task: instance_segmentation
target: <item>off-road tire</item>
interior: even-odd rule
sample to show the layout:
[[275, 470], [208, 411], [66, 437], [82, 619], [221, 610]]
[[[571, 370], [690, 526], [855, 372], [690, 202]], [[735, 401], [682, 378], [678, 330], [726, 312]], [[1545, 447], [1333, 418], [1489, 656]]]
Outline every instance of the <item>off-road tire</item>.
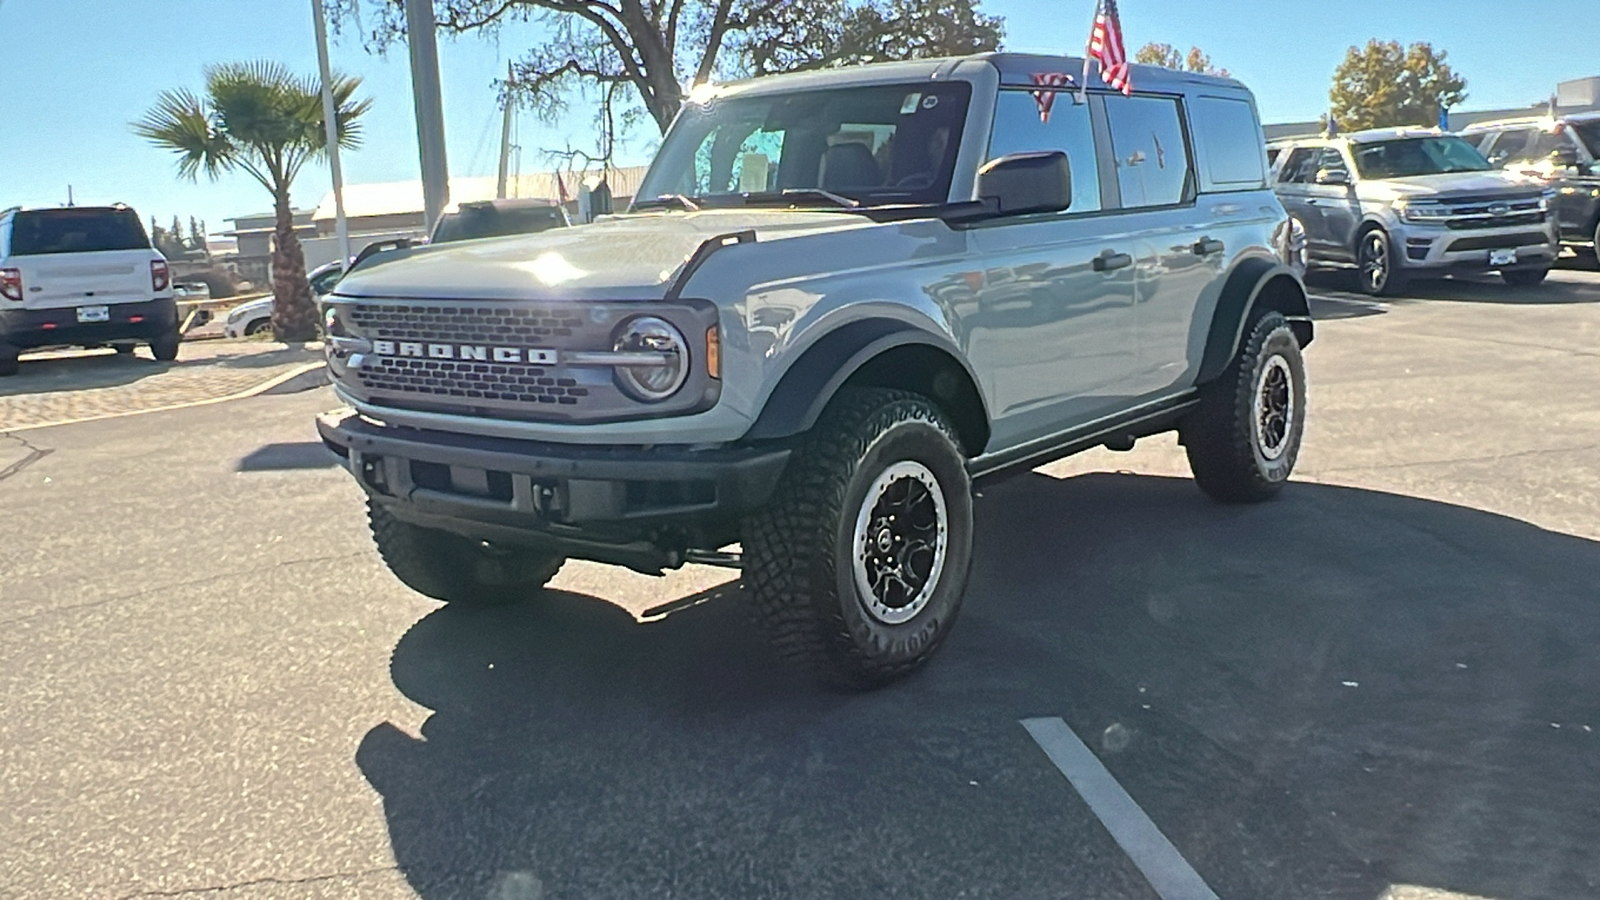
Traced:
[[0, 343], [0, 377], [16, 375], [20, 368], [19, 357], [21, 352], [19, 348], [5, 343]]
[[[1195, 480], [1202, 491], [1220, 502], [1236, 503], [1264, 501], [1276, 494], [1291, 475], [1303, 435], [1306, 401], [1304, 366], [1300, 346], [1287, 321], [1278, 312], [1266, 311], [1255, 315], [1249, 323], [1237, 354], [1220, 376], [1201, 388], [1199, 405], [1181, 422], [1180, 433]], [[1277, 404], [1262, 393], [1269, 381], [1277, 385], [1279, 377], [1287, 383], [1288, 410], [1272, 413]], [[1286, 432], [1280, 440], [1273, 437], [1280, 422]], [[1273, 390], [1274, 398], [1280, 399], [1286, 394]], [[1271, 425], [1260, 421], [1263, 410]]]
[[418, 526], [397, 519], [376, 501], [368, 500], [369, 525], [381, 558], [401, 583], [426, 596], [462, 607], [501, 606], [536, 596], [563, 565], [565, 558], [523, 548], [493, 550], [462, 536]]
[[[1395, 244], [1383, 227], [1373, 226], [1362, 231], [1357, 238], [1356, 253], [1357, 270], [1355, 274], [1357, 286], [1360, 291], [1372, 296], [1393, 296], [1403, 292], [1409, 281], [1409, 276], [1396, 252]], [[1369, 272], [1369, 265], [1382, 264], [1384, 275], [1377, 279]]]
[[[956, 432], [942, 411], [926, 397], [900, 390], [847, 388], [834, 398], [792, 456], [768, 507], [746, 519], [743, 530], [744, 578], [758, 621], [781, 657], [830, 687], [857, 691], [879, 686], [910, 674], [931, 657], [951, 630], [960, 608], [970, 562], [973, 527], [971, 485]], [[857, 552], [866, 573], [871, 539], [857, 547], [859, 523], [886, 521], [875, 517], [892, 490], [878, 490], [870, 506], [868, 495], [880, 479], [910, 469], [934, 481], [911, 484], [906, 475], [887, 483], [895, 490], [902, 480], [933, 510], [941, 498], [942, 551], [933, 551], [923, 585], [933, 585], [924, 600], [921, 590], [891, 611], [882, 599], [864, 596], [857, 576]], [[902, 553], [899, 563], [913, 558]]]
[[175, 331], [160, 335], [152, 339], [149, 344], [152, 355], [157, 361], [170, 362], [177, 358], [182, 336]]
[[1534, 268], [1532, 269], [1520, 269], [1504, 270], [1499, 273], [1507, 285], [1518, 287], [1534, 287], [1543, 283], [1551, 270], [1547, 268]]

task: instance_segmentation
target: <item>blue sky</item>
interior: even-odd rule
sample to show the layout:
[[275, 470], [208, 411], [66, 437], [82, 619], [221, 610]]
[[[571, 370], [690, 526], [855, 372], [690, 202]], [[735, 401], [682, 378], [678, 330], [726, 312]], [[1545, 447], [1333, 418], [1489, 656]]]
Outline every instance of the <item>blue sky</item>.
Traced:
[[[212, 231], [223, 230], [226, 217], [270, 208], [266, 191], [242, 174], [194, 184], [177, 180], [170, 157], [142, 143], [127, 129], [165, 87], [199, 87], [205, 63], [267, 57], [312, 74], [316, 64], [309, 0], [0, 0], [0, 206], [64, 203], [69, 182], [79, 203], [126, 202], [166, 223], [174, 215], [203, 217]], [[1396, 0], [1364, 7], [1309, 7], [1284, 0], [1230, 0], [1222, 4], [1188, 0], [1120, 0], [1129, 50], [1149, 40], [1201, 47], [1255, 90], [1267, 122], [1312, 119], [1324, 109], [1330, 76], [1348, 46], [1373, 38], [1433, 42], [1468, 81], [1468, 109], [1527, 105], [1548, 97], [1557, 81], [1600, 74], [1600, 42], [1560, 37], [1561, 23], [1600, 22], [1600, 0], [1571, 0], [1543, 12], [1537, 25], [1500, 0]], [[440, 39], [449, 158], [452, 175], [491, 175], [496, 165], [498, 117], [491, 83], [533, 35], [527, 27], [504, 30], [498, 39]], [[333, 44], [334, 66], [365, 78], [365, 93], [375, 99], [362, 149], [343, 158], [348, 183], [414, 179], [418, 170], [408, 68], [403, 47], [385, 57], [369, 55], [351, 35]], [[1077, 53], [1085, 42], [1093, 0], [984, 0], [984, 10], [1007, 17], [1009, 50]], [[576, 108], [564, 127], [541, 124], [529, 113], [518, 120], [524, 172], [547, 168], [540, 150], [587, 143], [591, 115]], [[295, 187], [295, 205], [314, 206], [329, 187], [325, 170], [306, 170]], [[646, 155], [649, 125], [637, 132], [633, 156]]]

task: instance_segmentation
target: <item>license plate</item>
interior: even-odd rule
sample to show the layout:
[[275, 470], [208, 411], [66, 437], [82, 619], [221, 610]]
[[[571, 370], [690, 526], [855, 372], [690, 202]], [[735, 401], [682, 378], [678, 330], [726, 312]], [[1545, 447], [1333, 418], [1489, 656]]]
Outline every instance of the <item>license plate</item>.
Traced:
[[1494, 266], [1511, 265], [1517, 261], [1517, 251], [1514, 249], [1490, 250], [1489, 265]]
[[79, 307], [76, 311], [77, 321], [80, 323], [105, 322], [109, 320], [109, 306], [93, 306]]

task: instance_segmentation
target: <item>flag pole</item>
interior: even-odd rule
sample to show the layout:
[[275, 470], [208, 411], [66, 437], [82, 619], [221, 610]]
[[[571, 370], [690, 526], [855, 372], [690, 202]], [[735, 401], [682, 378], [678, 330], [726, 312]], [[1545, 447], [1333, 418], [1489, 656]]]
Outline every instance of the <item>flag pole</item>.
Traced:
[[1091, 55], [1090, 47], [1092, 42], [1095, 26], [1099, 19], [1103, 0], [1096, 0], [1094, 15], [1091, 21], [1091, 28], [1090, 37], [1085, 46], [1084, 58], [1077, 99], [1077, 104], [1082, 105], [1085, 101], [1089, 75]]

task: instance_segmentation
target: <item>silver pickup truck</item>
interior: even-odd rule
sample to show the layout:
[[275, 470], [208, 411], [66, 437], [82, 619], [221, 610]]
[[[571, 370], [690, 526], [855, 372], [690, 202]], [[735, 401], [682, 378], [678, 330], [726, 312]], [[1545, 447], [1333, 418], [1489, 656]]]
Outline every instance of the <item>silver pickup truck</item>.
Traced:
[[973, 484], [1094, 447], [1129, 449], [1139, 437], [1178, 430], [1201, 490], [1225, 502], [1265, 500], [1285, 484], [1297, 456], [1307, 404], [1301, 350], [1312, 338], [1297, 232], [1269, 187], [1261, 130], [1252, 95], [1236, 81], [1135, 66], [1133, 95], [1074, 87], [1081, 59], [999, 54], [781, 76], [696, 90], [676, 119], [628, 213], [569, 229], [400, 251], [355, 268], [324, 301], [333, 387], [347, 407], [320, 417], [319, 432], [364, 490], [376, 545], [395, 575], [419, 592], [459, 605], [532, 599], [569, 557], [657, 572], [693, 561], [741, 566], [748, 599], [782, 655], [835, 686], [869, 688], [916, 670], [946, 638], [958, 614], [973, 549]]

